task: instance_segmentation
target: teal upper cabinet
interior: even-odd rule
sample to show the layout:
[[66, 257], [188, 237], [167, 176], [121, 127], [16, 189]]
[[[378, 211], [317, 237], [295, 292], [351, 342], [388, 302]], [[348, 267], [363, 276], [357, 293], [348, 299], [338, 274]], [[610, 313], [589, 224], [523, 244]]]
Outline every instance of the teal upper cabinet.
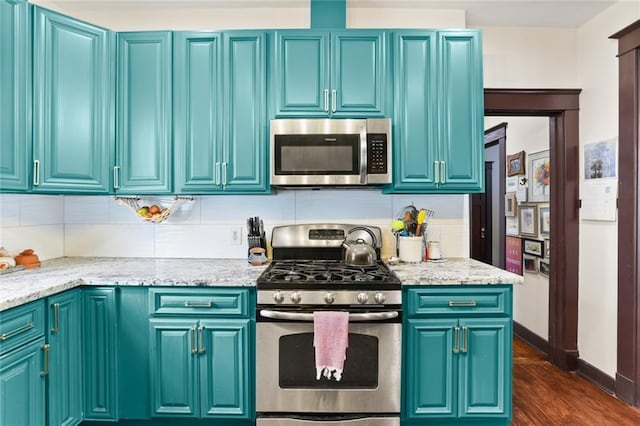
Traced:
[[461, 193], [482, 192], [484, 188], [484, 154], [483, 121], [484, 114], [481, 39], [480, 32], [473, 30], [457, 30], [437, 32], [416, 30], [395, 32], [394, 42], [395, 60], [394, 171], [393, 192], [424, 192]]
[[268, 191], [267, 178], [267, 136], [268, 132], [266, 120], [266, 38], [265, 32], [249, 31], [239, 31], [224, 33], [225, 62], [224, 79], [225, 92], [224, 139], [223, 162], [221, 166], [222, 186], [226, 192], [264, 192]]
[[82, 408], [81, 341], [81, 290], [71, 290], [48, 299], [48, 333], [47, 340], [49, 345], [50, 365], [48, 388], [48, 411], [49, 425], [76, 425], [82, 420]]
[[386, 111], [388, 63], [385, 32], [366, 30], [347, 30], [331, 32], [312, 30], [285, 30], [275, 32], [274, 40], [272, 109], [274, 117], [294, 117], [298, 116], [313, 117], [375, 117], [384, 116]]
[[31, 156], [31, 44], [30, 7], [25, 1], [1, 0], [0, 5], [0, 152], [0, 192], [11, 191], [25, 191], [29, 189], [29, 175]]
[[107, 30], [81, 22], [36, 6], [34, 22], [34, 67], [37, 71], [34, 75], [34, 107], [33, 190], [38, 192], [91, 193], [108, 193], [111, 189], [111, 167], [114, 161], [114, 82], [115, 78], [114, 53], [114, 34]]
[[117, 193], [127, 194], [170, 193], [172, 189], [171, 110], [172, 85], [171, 76], [172, 51], [171, 40], [171, 32], [122, 32], [117, 35], [117, 93], [116, 97], [117, 147], [117, 159], [114, 174], [114, 186]]
[[267, 161], [265, 33], [253, 31], [238, 31], [221, 34], [202, 32], [178, 32], [174, 34], [174, 109], [175, 191], [179, 193], [254, 193], [267, 191]]

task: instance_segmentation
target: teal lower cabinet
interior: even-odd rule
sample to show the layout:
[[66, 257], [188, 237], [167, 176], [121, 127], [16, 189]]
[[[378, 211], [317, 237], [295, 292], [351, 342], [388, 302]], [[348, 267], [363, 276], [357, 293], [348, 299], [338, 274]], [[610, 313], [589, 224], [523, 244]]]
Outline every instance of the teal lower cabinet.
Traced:
[[116, 367], [117, 339], [116, 288], [112, 287], [94, 287], [83, 289], [83, 319], [82, 324], [84, 349], [82, 362], [84, 374], [84, 419], [117, 421], [117, 371]]
[[403, 393], [403, 424], [409, 425], [434, 424], [465, 424], [506, 425], [510, 422], [512, 411], [512, 290], [510, 285], [459, 286], [429, 286], [411, 287], [405, 290]]
[[47, 302], [48, 315], [47, 342], [49, 346], [48, 403], [48, 413], [49, 425], [75, 425], [81, 422], [82, 416], [81, 333], [81, 291], [74, 289], [49, 298]]

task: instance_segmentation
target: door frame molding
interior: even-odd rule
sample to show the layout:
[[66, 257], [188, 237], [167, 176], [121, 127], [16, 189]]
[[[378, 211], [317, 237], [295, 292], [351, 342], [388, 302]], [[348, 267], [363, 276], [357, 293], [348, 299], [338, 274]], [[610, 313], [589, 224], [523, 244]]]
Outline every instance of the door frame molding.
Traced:
[[548, 361], [566, 371], [576, 370], [578, 358], [577, 340], [578, 318], [579, 228], [579, 95], [582, 89], [484, 89], [485, 116], [549, 116], [550, 156], [552, 166], [552, 180], [550, 201], [551, 211], [551, 237], [550, 241], [553, 264], [549, 278], [549, 332]]
[[619, 77], [619, 151], [618, 204], [618, 274], [617, 335], [617, 363], [615, 383], [615, 392], [620, 399], [634, 406], [640, 406], [640, 326], [640, 267], [638, 257], [640, 253], [640, 132], [639, 128], [640, 98], [640, 19], [608, 38], [618, 39]]

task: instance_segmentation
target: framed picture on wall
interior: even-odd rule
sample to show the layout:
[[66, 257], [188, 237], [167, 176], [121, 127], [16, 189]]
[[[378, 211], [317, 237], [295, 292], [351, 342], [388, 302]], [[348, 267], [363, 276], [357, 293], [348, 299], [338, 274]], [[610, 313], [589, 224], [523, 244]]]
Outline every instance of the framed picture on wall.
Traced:
[[509, 193], [512, 192], [516, 192], [518, 191], [519, 183], [519, 176], [511, 176], [506, 178], [506, 185], [505, 192]]
[[546, 239], [544, 240], [545, 252], [545, 257], [546, 259], [550, 259], [550, 239]]
[[520, 238], [507, 236], [505, 240], [505, 266], [507, 271], [520, 275], [522, 275], [522, 243]]
[[538, 220], [537, 213], [537, 207], [534, 205], [519, 205], [520, 230], [520, 234], [530, 236], [537, 237], [538, 230], [537, 229]]
[[539, 262], [539, 273], [544, 276], [549, 277], [550, 273], [550, 263], [548, 260], [540, 259]]
[[516, 216], [517, 206], [517, 204], [516, 193], [508, 193], [506, 194], [505, 195], [505, 216]]
[[525, 173], [525, 151], [521, 151], [518, 153], [507, 156], [507, 175], [511, 176], [523, 174]]
[[523, 261], [524, 267], [524, 271], [528, 273], [535, 273], [537, 274], [539, 272], [538, 259], [534, 257], [528, 256], [524, 256]]
[[539, 215], [539, 229], [540, 235], [549, 237], [550, 233], [550, 206], [545, 206], [543, 207], [539, 207], [538, 211]]
[[523, 253], [531, 255], [538, 257], [544, 257], [544, 245], [543, 241], [524, 238], [523, 241]]
[[549, 202], [550, 198], [550, 180], [551, 176], [549, 150], [534, 153], [529, 155], [529, 167], [528, 190], [528, 202]]
[[519, 223], [517, 215], [512, 217], [506, 217], [506, 225], [505, 234], [509, 236], [518, 236], [519, 234]]

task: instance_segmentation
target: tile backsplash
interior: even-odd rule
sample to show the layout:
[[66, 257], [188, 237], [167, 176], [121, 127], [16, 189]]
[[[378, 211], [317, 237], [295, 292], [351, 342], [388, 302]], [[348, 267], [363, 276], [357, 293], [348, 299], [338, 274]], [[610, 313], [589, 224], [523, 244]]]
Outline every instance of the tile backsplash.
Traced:
[[[436, 212], [431, 222], [431, 238], [442, 240], [442, 248], [444, 256], [468, 256], [468, 197], [463, 195], [384, 195], [377, 189], [322, 190], [283, 190], [271, 195], [249, 195], [195, 196], [193, 201], [186, 203], [165, 222], [160, 224], [145, 223], [131, 210], [110, 196], [62, 196], [1, 194], [0, 199], [0, 244], [15, 254], [25, 248], [33, 248], [42, 260], [65, 256], [144, 257], [174, 258], [179, 257], [222, 258], [242, 258], [246, 256], [246, 219], [250, 216], [260, 216], [264, 221], [268, 237], [273, 226], [298, 223], [327, 222], [353, 223], [380, 226], [384, 232], [383, 257], [392, 255], [394, 242], [389, 223], [405, 205], [413, 204], [419, 208], [428, 208]], [[144, 203], [158, 203], [168, 207], [172, 201], [171, 195], [143, 198]]]

